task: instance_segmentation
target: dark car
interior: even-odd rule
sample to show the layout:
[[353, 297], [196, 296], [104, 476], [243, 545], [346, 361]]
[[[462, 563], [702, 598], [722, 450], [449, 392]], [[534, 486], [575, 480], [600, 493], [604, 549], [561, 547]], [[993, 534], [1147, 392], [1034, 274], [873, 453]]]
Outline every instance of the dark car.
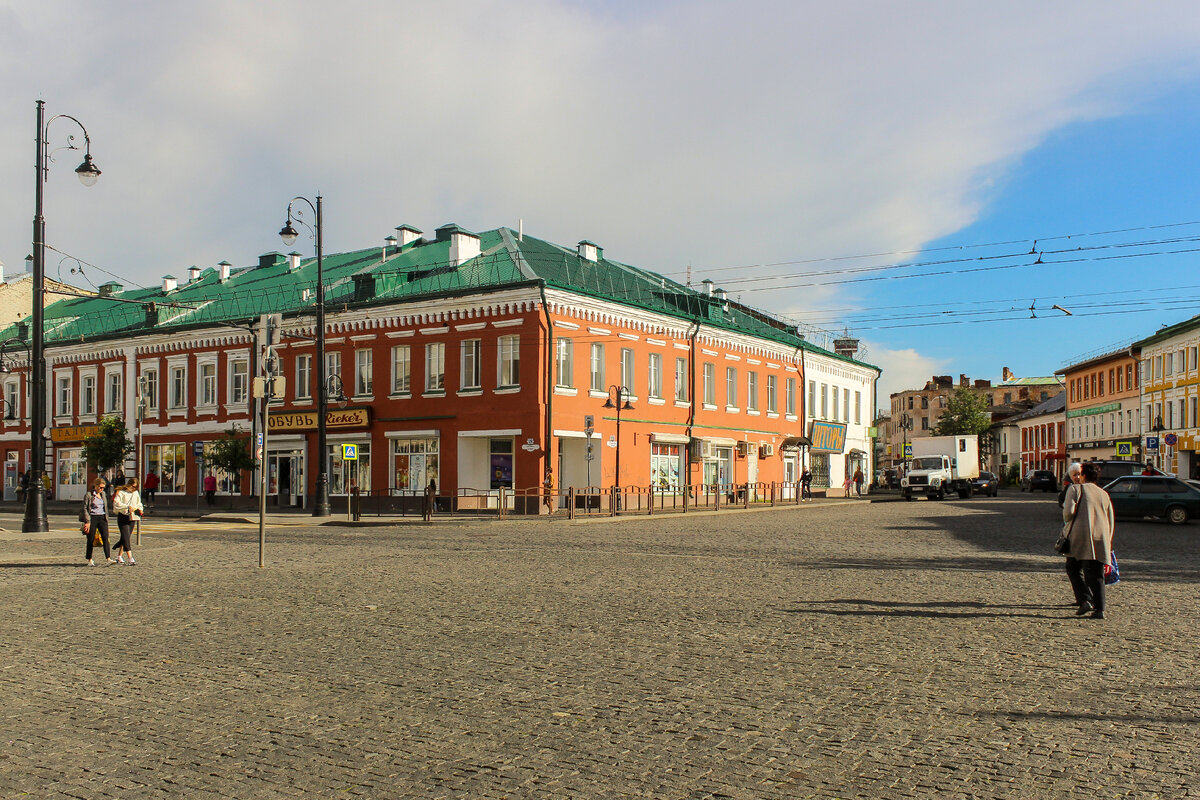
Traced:
[[1000, 482], [997, 476], [990, 472], [982, 471], [976, 479], [972, 483], [972, 492], [976, 494], [990, 495], [992, 497], [996, 497], [998, 493]]
[[1142, 473], [1145, 467], [1143, 462], [1118, 460], [1096, 460], [1091, 462], [1100, 467], [1100, 475], [1097, 481], [1098, 485], [1105, 486], [1117, 478], [1129, 475], [1137, 475]]
[[1021, 483], [1021, 490], [1032, 492], [1039, 489], [1046, 492], [1054, 492], [1059, 489], [1057, 476], [1053, 472], [1046, 470], [1034, 470], [1023, 477]]
[[1116, 479], [1104, 487], [1111, 499], [1115, 516], [1140, 518], [1147, 517], [1164, 518], [1175, 524], [1182, 524], [1190, 518], [1200, 516], [1200, 490], [1177, 478], [1159, 475], [1153, 476], [1130, 475]]

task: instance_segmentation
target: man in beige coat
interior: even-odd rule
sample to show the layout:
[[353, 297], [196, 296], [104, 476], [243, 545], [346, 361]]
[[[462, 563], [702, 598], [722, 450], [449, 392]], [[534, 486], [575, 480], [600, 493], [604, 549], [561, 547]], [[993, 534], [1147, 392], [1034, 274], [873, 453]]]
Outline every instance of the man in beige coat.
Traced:
[[1091, 612], [1092, 618], [1103, 619], [1105, 615], [1105, 567], [1110, 564], [1114, 520], [1113, 509], [1108, 494], [1096, 484], [1101, 471], [1097, 464], [1087, 463], [1082, 466], [1082, 482], [1068, 487], [1063, 507], [1064, 534], [1069, 538], [1068, 567], [1074, 587], [1082, 583], [1084, 595], [1076, 614], [1082, 616]]

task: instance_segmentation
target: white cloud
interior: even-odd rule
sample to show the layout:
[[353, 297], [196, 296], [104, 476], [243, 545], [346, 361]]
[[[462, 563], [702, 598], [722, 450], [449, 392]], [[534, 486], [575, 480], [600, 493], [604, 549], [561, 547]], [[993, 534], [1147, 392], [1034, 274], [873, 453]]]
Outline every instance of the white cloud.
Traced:
[[[402, 221], [429, 230], [447, 221], [486, 229], [525, 218], [527, 232], [565, 243], [592, 238], [612, 257], [672, 273], [692, 264], [738, 295], [734, 276], [705, 267], [914, 247], [972, 222], [993, 178], [1049, 133], [1071, 122], [1119, 112], [1168, 66], [1175, 81], [1196, 76], [1200, 20], [1190, 4], [986, 3], [957, 4], [714, 2], [603, 5], [551, 0], [406, 3], [377, 0], [273, 2], [0, 2], [0, 259], [18, 265], [29, 248], [33, 99], [45, 97], [50, 113], [73, 113], [87, 124], [104, 177], [87, 193], [72, 185], [66, 156], [55, 166], [46, 198], [50, 241], [145, 284], [191, 263], [246, 262], [279, 244], [276, 235], [287, 200], [296, 193], [326, 195], [328, 247], [334, 249], [376, 242]], [[746, 303], [772, 308], [809, 307], [836, 297], [768, 287], [742, 294]]]
[[890, 349], [877, 346], [865, 341], [866, 353], [864, 357], [872, 363], [883, 368], [877, 387], [877, 405], [879, 410], [886, 410], [890, 408], [890, 395], [897, 392], [919, 388], [925, 384], [933, 375], [945, 374], [951, 363], [949, 360], [932, 358], [921, 354], [916, 349]]

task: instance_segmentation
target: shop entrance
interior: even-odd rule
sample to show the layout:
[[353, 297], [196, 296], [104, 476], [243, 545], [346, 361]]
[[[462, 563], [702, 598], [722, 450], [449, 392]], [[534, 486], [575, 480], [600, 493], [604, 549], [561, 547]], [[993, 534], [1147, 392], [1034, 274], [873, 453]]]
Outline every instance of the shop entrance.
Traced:
[[281, 508], [303, 507], [305, 499], [304, 459], [302, 451], [294, 450], [281, 452], [272, 452], [269, 457], [268, 496], [274, 496], [276, 505]]

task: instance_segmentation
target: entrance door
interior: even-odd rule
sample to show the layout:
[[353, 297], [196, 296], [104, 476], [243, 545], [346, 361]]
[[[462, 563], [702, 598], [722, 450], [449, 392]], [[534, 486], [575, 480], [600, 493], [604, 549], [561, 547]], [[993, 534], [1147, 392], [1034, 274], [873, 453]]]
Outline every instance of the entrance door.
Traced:
[[292, 460], [290, 457], [282, 456], [277, 458], [277, 485], [278, 489], [277, 504], [281, 507], [288, 507], [291, 505], [292, 489]]
[[[18, 465], [14, 458], [13, 460], [6, 460], [4, 467], [3, 499], [7, 501], [17, 500], [18, 477]], [[16, 453], [10, 454], [15, 457]]]

